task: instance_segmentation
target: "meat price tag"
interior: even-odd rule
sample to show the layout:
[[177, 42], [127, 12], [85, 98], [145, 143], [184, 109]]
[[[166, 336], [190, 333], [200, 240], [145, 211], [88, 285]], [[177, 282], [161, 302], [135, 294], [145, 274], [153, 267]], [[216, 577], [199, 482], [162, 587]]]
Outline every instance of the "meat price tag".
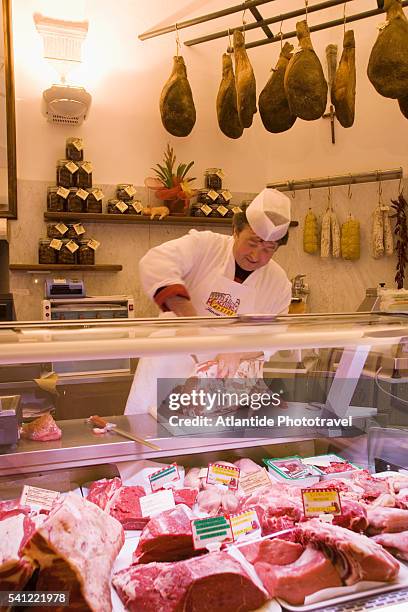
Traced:
[[232, 528], [229, 520], [224, 516], [218, 516], [201, 519], [196, 519], [191, 521], [194, 550], [208, 548], [209, 550], [219, 548], [222, 543], [229, 543], [233, 542], [233, 537]]
[[169, 466], [164, 467], [150, 475], [149, 476], [150, 485], [153, 492], [157, 491], [164, 488], [168, 484], [180, 480], [180, 476], [178, 470], [177, 464], [174, 463]]
[[21, 505], [25, 505], [29, 506], [34, 509], [41, 510], [51, 510], [52, 506], [56, 499], [60, 496], [59, 492], [54, 491], [36, 487], [28, 485], [24, 485], [20, 500]]
[[249, 509], [247, 511], [231, 515], [229, 517], [233, 533], [234, 541], [241, 541], [246, 539], [250, 536], [261, 536], [261, 530], [257, 514], [254, 509]]
[[201, 469], [198, 475], [199, 478], [207, 478], [208, 472], [208, 468], [201, 468]]
[[170, 488], [164, 490], [149, 494], [140, 498], [140, 504], [142, 517], [152, 517], [164, 511], [175, 507], [175, 502], [173, 492]]
[[252, 494], [255, 491], [266, 486], [271, 486], [271, 481], [265, 469], [264, 469], [240, 477], [239, 482], [240, 487], [246, 495]]
[[228, 466], [221, 464], [214, 463], [210, 463], [208, 467], [207, 480], [207, 484], [212, 484], [225, 486], [231, 489], [237, 489], [240, 475], [240, 469], [236, 467]]
[[302, 489], [302, 497], [305, 517], [319, 517], [319, 515], [324, 514], [341, 515], [342, 513], [339, 490], [335, 489]]

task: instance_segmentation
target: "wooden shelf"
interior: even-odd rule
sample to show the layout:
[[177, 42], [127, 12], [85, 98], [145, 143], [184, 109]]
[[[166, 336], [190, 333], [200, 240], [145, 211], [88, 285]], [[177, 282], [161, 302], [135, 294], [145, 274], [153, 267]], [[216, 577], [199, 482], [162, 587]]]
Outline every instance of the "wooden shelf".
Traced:
[[9, 269], [13, 271], [36, 271], [40, 272], [51, 271], [62, 271], [64, 270], [79, 271], [112, 272], [121, 271], [123, 265], [109, 264], [81, 265], [55, 264], [10, 264]]
[[[161, 220], [157, 218], [152, 221], [148, 215], [120, 214], [86, 213], [62, 212], [44, 212], [44, 219], [47, 221], [77, 221], [94, 223], [95, 222], [100, 223], [151, 224], [190, 225], [195, 226], [202, 225], [225, 226], [232, 226], [232, 218], [216, 218], [184, 216], [170, 215]], [[290, 226], [298, 226], [298, 221], [292, 221]]]

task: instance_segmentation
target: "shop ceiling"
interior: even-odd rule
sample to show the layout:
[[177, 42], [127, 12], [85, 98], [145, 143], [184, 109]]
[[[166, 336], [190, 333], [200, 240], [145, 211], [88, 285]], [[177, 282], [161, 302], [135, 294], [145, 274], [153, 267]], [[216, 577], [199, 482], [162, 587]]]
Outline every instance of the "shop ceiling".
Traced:
[[[308, 16], [310, 32], [318, 31], [335, 27], [383, 14], [383, 0], [303, 0], [299, 0], [290, 3], [279, 0], [249, 0], [243, 3], [235, 4], [212, 12], [195, 14], [186, 20], [187, 14], [181, 17], [183, 13], [179, 10], [178, 21], [165, 25], [161, 24], [139, 35], [140, 40], [145, 40], [189, 28], [188, 37], [184, 33], [183, 38], [184, 45], [191, 46], [210, 42], [217, 39], [228, 38], [233, 29], [241, 29], [248, 33], [246, 47], [252, 48], [296, 37], [296, 32], [294, 27], [295, 22]], [[205, 34], [196, 36], [197, 27], [205, 23]], [[193, 2], [186, 7], [196, 8], [206, 3]], [[404, 0], [401, 5], [408, 6], [408, 0]]]

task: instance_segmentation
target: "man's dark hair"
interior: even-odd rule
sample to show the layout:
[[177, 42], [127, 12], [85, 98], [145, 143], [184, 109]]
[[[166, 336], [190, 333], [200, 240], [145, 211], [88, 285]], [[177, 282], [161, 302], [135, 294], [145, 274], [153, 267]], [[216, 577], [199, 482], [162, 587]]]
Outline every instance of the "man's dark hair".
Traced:
[[[250, 226], [246, 215], [246, 211], [249, 205], [243, 205], [241, 208], [243, 212], [235, 213], [232, 219], [233, 230], [238, 234], [247, 226]], [[289, 230], [284, 236], [275, 242], [280, 246], [287, 244], [289, 235]]]

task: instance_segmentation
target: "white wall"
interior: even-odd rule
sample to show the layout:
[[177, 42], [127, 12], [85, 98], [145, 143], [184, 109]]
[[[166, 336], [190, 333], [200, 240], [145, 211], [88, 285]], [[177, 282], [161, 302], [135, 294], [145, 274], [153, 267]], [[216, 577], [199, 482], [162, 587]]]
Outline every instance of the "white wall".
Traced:
[[[222, 8], [219, 2], [184, 0], [177, 2], [177, 13], [171, 16], [171, 6], [167, 0], [136, 1], [132, 0], [70, 0], [13, 0], [16, 79], [19, 177], [24, 179], [53, 180], [55, 160], [62, 156], [64, 139], [72, 129], [48, 125], [40, 114], [41, 92], [53, 82], [55, 74], [42, 57], [41, 40], [35, 29], [32, 16], [35, 11], [71, 17], [89, 18], [90, 28], [84, 51], [84, 63], [74, 78], [89, 89], [93, 96], [93, 104], [88, 120], [75, 132], [85, 137], [87, 157], [95, 164], [95, 181], [105, 183], [128, 181], [142, 184], [152, 165], [160, 160], [166, 142], [173, 144], [180, 160], [195, 159], [197, 176], [201, 177], [205, 167], [218, 166], [225, 168], [228, 186], [235, 191], [258, 191], [269, 181], [394, 167], [407, 165], [408, 155], [406, 144], [408, 122], [400, 113], [396, 102], [381, 98], [370, 84], [365, 73], [369, 52], [376, 38], [376, 26], [384, 17], [376, 17], [355, 23], [358, 72], [356, 122], [353, 128], [344, 131], [337, 123], [337, 145], [331, 145], [329, 122], [323, 119], [313, 122], [298, 121], [291, 130], [279, 136], [265, 132], [258, 113], [252, 125], [237, 142], [226, 138], [218, 129], [215, 111], [215, 101], [221, 74], [221, 56], [226, 46], [226, 38], [183, 49], [197, 110], [197, 123], [190, 137], [178, 139], [168, 135], [161, 124], [158, 103], [161, 90], [170, 73], [175, 47], [175, 36], [171, 34], [141, 42], [136, 35], [164, 21], [172, 22]], [[249, 51], [260, 93], [278, 56], [279, 43], [256, 48]], [[241, 23], [242, 15], [235, 15], [180, 31], [181, 41]], [[316, 52], [323, 58], [326, 45], [330, 42], [342, 44], [342, 27], [313, 34]], [[304, 0], [276, 1], [260, 7], [262, 14], [269, 16], [301, 7]], [[344, 8], [340, 7], [308, 16], [310, 24], [340, 17]], [[360, 0], [348, 4], [348, 13], [375, 8], [374, 0]], [[260, 38], [260, 29], [247, 33], [248, 40]], [[294, 30], [294, 20], [284, 24], [283, 31]], [[271, 26], [276, 33], [280, 25]]]

